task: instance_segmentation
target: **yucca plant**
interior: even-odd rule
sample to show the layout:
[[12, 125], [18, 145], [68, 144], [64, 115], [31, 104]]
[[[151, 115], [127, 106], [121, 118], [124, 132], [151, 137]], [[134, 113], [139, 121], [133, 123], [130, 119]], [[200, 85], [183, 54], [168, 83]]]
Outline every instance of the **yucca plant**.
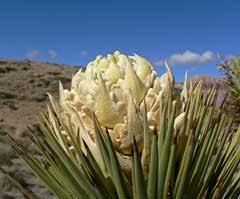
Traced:
[[[107, 198], [134, 199], [157, 198], [236, 198], [240, 195], [240, 175], [239, 171], [240, 155], [239, 145], [240, 129], [234, 133], [231, 128], [234, 116], [227, 118], [224, 110], [225, 102], [216, 110], [217, 89], [212, 88], [203, 96], [201, 81], [195, 88], [186, 76], [180, 101], [175, 99], [174, 88], [174, 79], [170, 67], [166, 64], [167, 71], [159, 78], [149, 62], [137, 55], [129, 57], [118, 52], [107, 57], [99, 57], [88, 65], [85, 72], [80, 71], [73, 78], [71, 91], [65, 90], [60, 83], [60, 98], [59, 102], [50, 95], [51, 105], [48, 106], [48, 112], [40, 114], [38, 118], [39, 125], [29, 135], [41, 155], [34, 155], [12, 138], [11, 141], [12, 145], [31, 169], [45, 184], [48, 189], [58, 198], [68, 199], [83, 198]], [[14, 176], [3, 171], [14, 184], [29, 198], [40, 198], [36, 194], [16, 181]]]

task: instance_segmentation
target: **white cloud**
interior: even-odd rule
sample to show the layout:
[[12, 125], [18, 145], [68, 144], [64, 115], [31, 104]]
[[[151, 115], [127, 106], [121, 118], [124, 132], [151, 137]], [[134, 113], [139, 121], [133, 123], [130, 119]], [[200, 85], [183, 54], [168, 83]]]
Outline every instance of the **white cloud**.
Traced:
[[164, 64], [164, 60], [160, 60], [162, 59], [159, 60], [154, 63], [154, 65], [159, 66], [163, 66]]
[[26, 58], [32, 60], [36, 59], [40, 56], [40, 52], [37, 50], [29, 50], [31, 51], [27, 51], [26, 54]]
[[[216, 56], [215, 55], [212, 51], [206, 51], [201, 54], [195, 53], [188, 50], [181, 54], [174, 54], [167, 58], [166, 59], [170, 65], [174, 65], [189, 64], [205, 64], [210, 62], [214, 60]], [[164, 60], [158, 60], [158, 61], [154, 63], [159, 66], [162, 66], [164, 62]]]
[[53, 60], [56, 59], [57, 55], [57, 52], [55, 50], [51, 49], [48, 51], [48, 54], [51, 60], [52, 58]]
[[80, 56], [83, 57], [87, 55], [88, 54], [87, 51], [83, 50], [80, 52]]

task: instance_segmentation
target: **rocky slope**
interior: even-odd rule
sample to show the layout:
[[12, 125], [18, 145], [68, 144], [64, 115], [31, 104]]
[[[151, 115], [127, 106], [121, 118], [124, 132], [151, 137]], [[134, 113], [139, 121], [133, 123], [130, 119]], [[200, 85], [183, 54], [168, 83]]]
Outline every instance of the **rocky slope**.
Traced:
[[[30, 184], [29, 186], [36, 190], [44, 198], [50, 198], [49, 193], [39, 185], [39, 183], [36, 178], [32, 177], [31, 173], [27, 171], [7, 142], [6, 134], [10, 134], [27, 146], [31, 147], [30, 141], [25, 137], [26, 131], [26, 127], [34, 125], [35, 121], [35, 115], [40, 112], [45, 110], [46, 105], [48, 101], [47, 92], [48, 92], [56, 96], [58, 95], [58, 81], [60, 80], [65, 87], [69, 87], [72, 75], [79, 69], [65, 65], [42, 63], [27, 61], [4, 60], [0, 60], [0, 164], [8, 170], [17, 174], [20, 178], [27, 179]], [[22, 198], [21, 194], [8, 183], [4, 176], [0, 172], [0, 198]]]
[[[69, 88], [72, 75], [78, 70], [78, 68], [65, 65], [42, 63], [26, 61], [4, 60], [0, 60], [0, 163], [5, 169], [14, 173], [20, 178], [28, 182], [28, 186], [41, 196], [43, 198], [53, 198], [49, 192], [41, 186], [39, 182], [22, 164], [21, 160], [16, 155], [7, 142], [6, 134], [10, 134], [16, 138], [31, 149], [31, 142], [26, 137], [26, 126], [32, 126], [35, 122], [35, 115], [40, 112], [45, 110], [46, 105], [48, 101], [47, 91], [56, 96], [58, 95], [58, 83], [59, 79], [63, 83], [65, 87]], [[0, 197], [5, 199], [9, 198], [23, 198], [19, 192], [9, 184], [5, 177], [0, 172]], [[205, 91], [212, 86], [218, 85], [222, 97], [224, 90], [224, 85], [222, 80], [206, 76], [194, 77], [194, 81], [203, 80], [203, 86]], [[181, 84], [178, 84], [179, 89], [181, 89]]]

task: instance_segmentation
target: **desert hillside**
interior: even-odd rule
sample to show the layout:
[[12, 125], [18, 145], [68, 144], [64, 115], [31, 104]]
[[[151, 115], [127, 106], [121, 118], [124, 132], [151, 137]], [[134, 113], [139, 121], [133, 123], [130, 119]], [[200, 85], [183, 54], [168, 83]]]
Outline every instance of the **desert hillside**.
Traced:
[[[45, 110], [48, 99], [46, 93], [49, 92], [55, 96], [58, 96], [58, 81], [60, 80], [66, 88], [69, 88], [72, 75], [78, 70], [76, 67], [66, 65], [43, 63], [27, 61], [5, 60], [0, 60], [0, 164], [4, 166], [4, 168], [17, 174], [20, 178], [27, 179], [31, 183], [26, 185], [40, 194], [45, 198], [52, 198], [52, 197], [26, 169], [22, 166], [21, 162], [7, 143], [6, 133], [8, 133], [20, 140], [23, 144], [31, 149], [31, 142], [25, 138], [26, 126], [32, 126], [35, 122], [35, 115], [40, 112]], [[20, 194], [9, 184], [0, 172], [0, 198], [22, 198]], [[224, 93], [224, 87], [223, 80], [207, 76], [199, 76], [194, 78], [194, 81], [203, 80], [204, 91], [216, 84], [219, 88], [220, 93]], [[178, 84], [179, 89], [181, 89], [181, 84]]]
[[[9, 133], [18, 139], [26, 146], [32, 147], [29, 140], [25, 139], [26, 125], [32, 126], [35, 122], [35, 115], [40, 112], [45, 110], [48, 99], [46, 93], [49, 92], [55, 96], [58, 96], [58, 83], [59, 79], [63, 83], [65, 87], [69, 87], [72, 75], [78, 70], [76, 67], [58, 64], [41, 63], [28, 61], [0, 60], [0, 164], [3, 164], [5, 168], [20, 175], [18, 177], [31, 178], [31, 180], [33, 189], [38, 189], [38, 193], [44, 194], [46, 198], [49, 198], [47, 191], [34, 185], [39, 183], [21, 165], [21, 163], [7, 143], [7, 139], [6, 134]], [[0, 172], [0, 198], [22, 198], [16, 190], [11, 187]]]
[[46, 93], [49, 92], [54, 95], [58, 95], [58, 83], [59, 79], [66, 87], [68, 87], [72, 76], [77, 70], [76, 68], [65, 65], [55, 64], [50, 64], [26, 61], [21, 62], [17, 61], [12, 61], [0, 60], [0, 115], [1, 127], [4, 126], [3, 128], [10, 128], [17, 131], [17, 132], [21, 132], [26, 124], [31, 124], [35, 121], [33, 116], [40, 111], [45, 107], [48, 98]]

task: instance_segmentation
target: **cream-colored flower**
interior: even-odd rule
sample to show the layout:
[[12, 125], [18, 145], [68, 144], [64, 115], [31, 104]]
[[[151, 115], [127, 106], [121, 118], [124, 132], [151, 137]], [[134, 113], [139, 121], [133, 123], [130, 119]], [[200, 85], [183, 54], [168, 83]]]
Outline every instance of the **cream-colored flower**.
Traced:
[[[159, 77], [151, 64], [145, 59], [139, 55], [127, 56], [117, 51], [112, 55], [108, 55], [107, 57], [97, 56], [96, 59], [88, 64], [85, 71], [80, 70], [73, 76], [72, 81], [71, 90], [65, 90], [60, 83], [60, 105], [62, 109], [61, 114], [62, 118], [68, 118], [76, 132], [80, 129], [79, 142], [86, 141], [90, 149], [94, 155], [98, 154], [96, 147], [94, 133], [94, 126], [92, 118], [94, 112], [103, 129], [108, 128], [115, 148], [123, 155], [129, 155], [131, 152], [131, 147], [133, 136], [134, 136], [141, 151], [143, 144], [143, 124], [144, 98], [146, 102], [147, 117], [150, 133], [160, 122], [160, 107], [162, 106], [163, 100], [169, 91], [173, 90], [174, 86], [174, 78], [170, 68], [166, 62], [166, 73]], [[72, 147], [70, 152], [73, 153]]]

